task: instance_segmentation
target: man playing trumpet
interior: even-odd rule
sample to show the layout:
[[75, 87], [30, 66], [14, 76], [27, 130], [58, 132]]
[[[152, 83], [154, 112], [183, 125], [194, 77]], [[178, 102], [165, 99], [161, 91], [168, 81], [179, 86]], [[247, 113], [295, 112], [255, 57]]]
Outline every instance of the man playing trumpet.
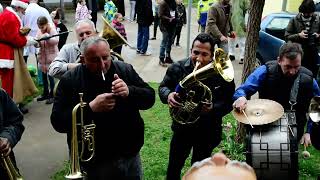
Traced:
[[[95, 144], [94, 148], [95, 153], [93, 157], [89, 162], [81, 163], [82, 168], [87, 174], [88, 180], [123, 179], [131, 178], [134, 179], [142, 179], [142, 171], [139, 152], [144, 142], [144, 124], [139, 112], [139, 110], [145, 110], [151, 108], [155, 101], [155, 92], [148, 84], [143, 81], [135, 71], [132, 66], [123, 62], [112, 60], [109, 45], [105, 39], [94, 36], [83, 41], [80, 47], [82, 64], [64, 74], [61, 79], [57, 89], [51, 116], [51, 122], [56, 131], [63, 133], [67, 133], [67, 138], [70, 149], [71, 133], [71, 118], [72, 110], [75, 105], [79, 103], [79, 93], [83, 93], [83, 100], [88, 104], [84, 109], [84, 122], [93, 120], [95, 126], [95, 133], [94, 137]], [[77, 138], [81, 141], [82, 135]]]
[[[171, 141], [170, 147], [169, 162], [167, 172], [167, 180], [179, 180], [182, 168], [192, 148], [193, 153], [191, 163], [202, 160], [211, 156], [212, 150], [220, 144], [222, 128], [221, 125], [223, 116], [224, 116], [232, 110], [232, 95], [234, 92], [235, 86], [234, 81], [226, 82], [218, 73], [202, 81], [212, 92], [212, 103], [202, 105], [199, 119], [194, 124], [180, 124], [174, 120], [172, 124], [173, 135]], [[177, 108], [181, 108], [181, 96], [175, 90], [176, 87], [183, 78], [192, 73], [197, 63], [199, 69], [207, 65], [213, 61], [214, 42], [211, 36], [202, 32], [193, 40], [191, 51], [191, 56], [170, 66], [167, 71], [165, 76], [159, 87], [159, 95], [162, 102], [167, 104], [171, 107]]]
[[[0, 156], [10, 156], [11, 160], [15, 166], [15, 160], [14, 155], [12, 149], [18, 142], [20, 139], [24, 131], [24, 127], [22, 123], [23, 119], [23, 116], [16, 105], [9, 96], [3, 89], [0, 89]], [[9, 180], [8, 174], [8, 170], [4, 166], [4, 162], [0, 160], [0, 179], [3, 180]]]

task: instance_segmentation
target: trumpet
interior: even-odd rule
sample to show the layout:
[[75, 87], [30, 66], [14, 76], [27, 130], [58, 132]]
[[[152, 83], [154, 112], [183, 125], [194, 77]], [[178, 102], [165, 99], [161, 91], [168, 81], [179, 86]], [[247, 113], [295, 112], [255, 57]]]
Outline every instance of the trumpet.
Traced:
[[[84, 107], [87, 106], [87, 103], [83, 101], [83, 93], [79, 93], [80, 98], [80, 102], [73, 108], [72, 115], [72, 134], [71, 145], [70, 150], [71, 148], [70, 157], [70, 165], [69, 174], [64, 177], [67, 179], [81, 179], [85, 177], [85, 173], [81, 172], [80, 164], [80, 160], [83, 162], [87, 162], [91, 160], [93, 157], [95, 153], [95, 148], [94, 131], [96, 126], [92, 121], [91, 124], [86, 125], [84, 124], [83, 111]], [[77, 114], [79, 107], [80, 109], [80, 115], [81, 137], [81, 146], [82, 144], [80, 155], [79, 157], [77, 126]]]
[[10, 180], [23, 180], [23, 178], [16, 168], [15, 167], [12, 162], [9, 156], [4, 156], [2, 153], [1, 155], [1, 160], [4, 167], [7, 171], [8, 176]]

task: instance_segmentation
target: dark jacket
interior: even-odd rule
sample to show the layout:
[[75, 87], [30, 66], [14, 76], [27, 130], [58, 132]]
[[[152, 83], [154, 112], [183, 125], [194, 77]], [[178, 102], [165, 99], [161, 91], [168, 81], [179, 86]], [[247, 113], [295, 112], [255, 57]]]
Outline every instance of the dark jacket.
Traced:
[[[299, 33], [303, 30], [307, 29], [306, 28], [303, 22], [302, 17], [302, 13], [297, 14], [294, 18], [290, 20], [285, 32], [285, 37], [287, 42], [288, 41], [295, 42], [301, 44], [305, 48], [310, 41], [310, 38], [306, 39], [302, 38], [299, 37]], [[317, 14], [313, 14], [311, 21], [310, 34], [315, 33], [316, 33], [320, 34], [320, 19], [318, 15]], [[314, 40], [316, 46], [317, 48], [319, 52], [320, 48], [319, 38]]]
[[226, 16], [225, 10], [224, 6], [220, 3], [217, 3], [210, 7], [210, 8], [208, 12], [207, 22], [207, 26], [206, 27], [205, 32], [209, 34], [213, 37], [216, 42], [220, 42], [220, 37], [223, 36], [227, 37], [228, 35], [232, 30], [231, 21], [230, 22], [231, 16], [231, 5], [230, 7], [230, 11], [228, 16]]
[[[176, 19], [178, 16], [176, 8], [175, 9], [171, 9], [168, 3], [164, 0], [161, 0], [159, 4], [159, 9], [160, 25], [160, 29], [162, 32], [171, 31], [176, 27], [177, 20]], [[170, 11], [175, 11], [175, 19], [174, 19], [170, 22], [169, 18], [171, 18]]]
[[[213, 110], [207, 113], [202, 113], [199, 120], [194, 124], [190, 125], [191, 126], [195, 127], [199, 126], [196, 124], [205, 124], [210, 126], [207, 128], [212, 128], [217, 130], [221, 132], [222, 117], [229, 113], [232, 109], [232, 96], [234, 92], [235, 88], [234, 81], [230, 82], [226, 82], [220, 75], [217, 74], [212, 77], [210, 77], [202, 82], [209, 87], [212, 92], [212, 98], [213, 106]], [[181, 61], [175, 63], [169, 67], [163, 80], [160, 84], [159, 89], [159, 94], [160, 98], [163, 103], [167, 104], [168, 95], [172, 92], [174, 92], [176, 87], [181, 80], [186, 76], [192, 72], [194, 68], [191, 58], [188, 58]], [[178, 130], [176, 129], [187, 127], [188, 125], [180, 125], [174, 121], [173, 126], [173, 130]]]
[[[69, 33], [65, 33], [67, 34], [64, 34], [60, 36], [59, 37], [58, 49], [60, 50], [66, 42], [68, 37]], [[67, 32], [68, 30], [66, 26], [62, 23], [58, 23], [56, 26], [57, 31], [58, 33]]]
[[0, 137], [3, 137], [8, 139], [11, 145], [11, 147], [14, 147], [21, 138], [22, 134], [23, 133], [25, 128], [24, 127], [22, 123], [23, 119], [23, 115], [22, 114], [16, 105], [6, 92], [2, 89], [0, 87]]
[[137, 16], [137, 23], [144, 26], [150, 26], [153, 22], [154, 17], [153, 16], [152, 5], [152, 1], [150, 0], [137, 0], [135, 8]]
[[[292, 78], [286, 78], [283, 74], [281, 68], [276, 61], [271, 61], [266, 63], [267, 69], [267, 74], [264, 82], [261, 87], [259, 91], [259, 97], [263, 99], [268, 99], [273, 100], [279, 103], [283, 106], [285, 110], [290, 110], [290, 106], [289, 102], [290, 96], [290, 92], [296, 77]], [[306, 121], [306, 113], [307, 113], [311, 98], [313, 97], [313, 79], [312, 74], [307, 68], [301, 67], [298, 73], [296, 73], [301, 75], [297, 99], [297, 104], [293, 107], [296, 111], [296, 118], [298, 126], [298, 137], [301, 137], [304, 131], [303, 131]]]
[[186, 19], [187, 21], [186, 15], [186, 11], [185, 7], [183, 3], [179, 4], [177, 4], [177, 26], [184, 26], [182, 25], [186, 24]]
[[117, 98], [115, 107], [112, 111], [100, 113], [93, 113], [89, 106], [86, 106], [85, 111], [86, 121], [93, 120], [96, 125], [95, 133], [96, 151], [95, 157], [97, 161], [109, 159], [116, 159], [120, 157], [129, 157], [137, 154], [144, 143], [144, 122], [140, 115], [139, 110], [145, 110], [152, 107], [155, 101], [155, 93], [153, 89], [139, 77], [131, 65], [118, 61], [113, 61], [111, 66], [106, 76], [106, 82], [101, 78], [91, 74], [84, 65], [79, 66], [72, 70], [64, 74], [58, 86], [51, 116], [51, 122], [55, 130], [61, 133], [67, 133], [68, 137], [68, 143], [70, 143], [71, 133], [71, 115], [72, 109], [79, 101], [79, 93], [83, 91], [84, 95], [83, 100], [88, 103], [92, 101], [97, 95], [111, 91], [111, 83], [114, 79], [115, 72], [126, 83], [129, 89], [129, 95], [126, 99], [121, 98]]

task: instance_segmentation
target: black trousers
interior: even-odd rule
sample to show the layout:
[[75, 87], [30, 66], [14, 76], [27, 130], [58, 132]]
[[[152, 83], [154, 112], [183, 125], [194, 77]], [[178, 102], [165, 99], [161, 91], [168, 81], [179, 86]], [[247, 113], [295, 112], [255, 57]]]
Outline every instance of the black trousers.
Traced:
[[192, 148], [192, 154], [191, 165], [195, 162], [200, 161], [206, 158], [210, 157], [213, 150], [216, 146], [218, 146], [221, 140], [221, 125], [217, 125], [215, 126], [211, 124], [203, 124], [201, 125], [197, 125], [193, 127], [189, 127], [181, 129], [174, 130], [170, 145], [169, 162], [167, 172], [167, 180], [180, 180], [181, 172], [186, 160], [190, 153]]
[[181, 34], [182, 26], [177, 26], [176, 29], [175, 35], [173, 41], [174, 44], [174, 40], [176, 37], [176, 45], [179, 45], [180, 43], [180, 38]]
[[157, 15], [155, 16], [154, 17], [154, 26], [153, 33], [153, 37], [156, 38], [157, 30], [158, 27], [160, 22], [160, 19], [158, 15]]

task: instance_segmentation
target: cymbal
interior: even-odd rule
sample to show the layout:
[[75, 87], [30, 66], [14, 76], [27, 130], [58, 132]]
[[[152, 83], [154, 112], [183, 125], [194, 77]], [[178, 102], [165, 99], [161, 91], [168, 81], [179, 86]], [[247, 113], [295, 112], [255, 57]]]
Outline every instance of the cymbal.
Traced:
[[320, 120], [320, 96], [316, 96], [311, 99], [308, 112], [309, 116], [313, 122], [319, 122]]
[[[251, 100], [248, 100], [246, 109], [244, 110], [245, 114], [234, 109], [232, 113], [236, 120], [242, 123], [246, 124], [250, 124], [248, 120], [249, 119], [252, 125], [262, 125], [271, 123], [281, 118], [284, 113], [284, 109], [281, 104], [272, 100], [264, 99], [255, 99]], [[246, 113], [247, 117], [245, 115]]]

